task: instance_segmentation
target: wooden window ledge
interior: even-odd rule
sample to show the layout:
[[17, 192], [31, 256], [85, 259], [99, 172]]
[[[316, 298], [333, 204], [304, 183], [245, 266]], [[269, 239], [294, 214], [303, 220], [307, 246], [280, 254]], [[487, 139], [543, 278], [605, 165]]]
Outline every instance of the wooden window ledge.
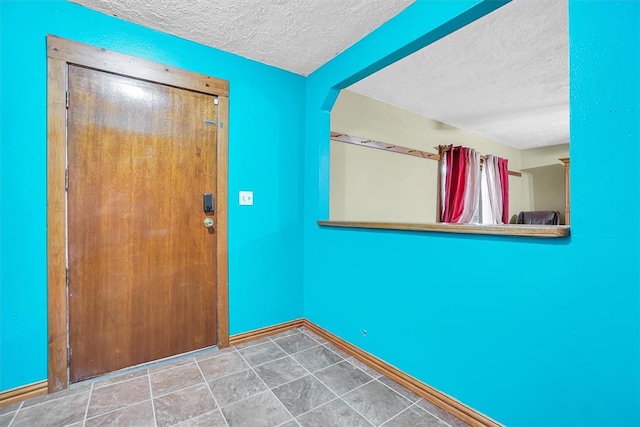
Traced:
[[336, 227], [378, 229], [419, 231], [434, 232], [489, 235], [529, 237], [546, 238], [561, 238], [570, 236], [570, 226], [543, 225], [527, 225], [517, 224], [495, 225], [454, 224], [446, 223], [404, 223], [382, 222], [337, 221], [330, 220], [316, 222], [319, 226]]

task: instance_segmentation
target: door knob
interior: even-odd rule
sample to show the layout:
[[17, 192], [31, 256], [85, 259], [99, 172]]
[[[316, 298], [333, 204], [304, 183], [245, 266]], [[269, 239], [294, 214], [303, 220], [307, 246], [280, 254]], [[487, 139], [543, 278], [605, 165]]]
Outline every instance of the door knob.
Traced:
[[213, 226], [214, 224], [214, 223], [213, 219], [207, 217], [207, 218], [204, 219], [203, 224], [205, 227], [209, 228]]

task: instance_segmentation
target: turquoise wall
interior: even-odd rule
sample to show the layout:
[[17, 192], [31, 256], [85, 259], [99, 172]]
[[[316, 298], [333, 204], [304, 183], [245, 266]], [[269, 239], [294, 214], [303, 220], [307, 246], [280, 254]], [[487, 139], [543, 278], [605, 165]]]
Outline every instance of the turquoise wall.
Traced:
[[[305, 81], [303, 77], [217, 50], [148, 29], [62, 1], [12, 1], [0, 0], [1, 72], [1, 216], [0, 391], [47, 378], [46, 276], [46, 35], [51, 34], [229, 80], [230, 86], [229, 181], [229, 254], [230, 332], [234, 334], [302, 317], [302, 170]], [[254, 207], [238, 207], [238, 190], [254, 190]]]
[[[640, 177], [638, 172], [640, 89], [640, 1], [570, 1], [572, 238], [554, 240], [320, 228], [315, 220], [328, 218], [328, 151], [329, 111], [340, 89], [501, 6], [501, 1], [461, 0], [454, 2], [420, 1], [305, 79], [290, 73], [102, 15], [65, 2], [19, 2], [0, 0], [1, 188], [0, 391], [46, 378], [46, 109], [45, 35], [49, 33], [226, 79], [231, 81], [230, 172], [230, 289], [231, 333], [238, 333], [303, 316], [416, 377], [509, 426], [640, 426], [639, 240], [638, 219]], [[255, 190], [255, 207], [243, 209], [236, 204], [237, 190]], [[632, 161], [623, 168], [604, 157], [610, 152]]]
[[[570, 1], [572, 237], [565, 239], [538, 240], [534, 239], [318, 227], [315, 221], [328, 218], [329, 112], [338, 90], [496, 7], [497, 1], [419, 2], [310, 76], [307, 81], [305, 172], [305, 265], [304, 314], [308, 319], [416, 377], [509, 426], [640, 426], [639, 243], [638, 225], [640, 81], [640, 1]], [[608, 153], [623, 157], [608, 160]]]

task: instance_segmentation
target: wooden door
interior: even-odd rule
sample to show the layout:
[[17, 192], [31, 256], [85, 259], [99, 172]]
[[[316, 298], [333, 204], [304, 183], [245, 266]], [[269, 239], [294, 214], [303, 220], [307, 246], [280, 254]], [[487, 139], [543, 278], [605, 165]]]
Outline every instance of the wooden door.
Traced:
[[[71, 349], [70, 380], [74, 382], [130, 366], [209, 346], [216, 344], [215, 264], [216, 248], [215, 215], [206, 215], [203, 210], [203, 193], [214, 193], [216, 186], [216, 135], [217, 105], [213, 96], [71, 65], [68, 72], [69, 101], [67, 123], [68, 189], [69, 341]], [[214, 227], [206, 228], [202, 222], [207, 217], [214, 219]]]

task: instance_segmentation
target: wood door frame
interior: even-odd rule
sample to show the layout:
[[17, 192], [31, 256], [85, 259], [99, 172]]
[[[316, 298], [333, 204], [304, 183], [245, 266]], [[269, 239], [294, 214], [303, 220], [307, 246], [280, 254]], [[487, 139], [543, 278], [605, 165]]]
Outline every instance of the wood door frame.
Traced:
[[229, 85], [227, 81], [65, 39], [48, 34], [47, 39], [47, 278], [48, 304], [48, 392], [54, 392], [68, 387], [67, 345], [68, 341], [67, 317], [68, 309], [66, 278], [67, 261], [65, 172], [67, 167], [66, 150], [66, 130], [68, 65], [73, 64], [134, 78], [217, 96], [218, 100], [218, 117], [216, 171], [217, 175], [216, 192], [217, 196], [216, 223], [216, 279], [217, 345], [221, 348], [229, 346], [228, 307], [228, 232], [227, 228], [228, 172], [228, 121]]

